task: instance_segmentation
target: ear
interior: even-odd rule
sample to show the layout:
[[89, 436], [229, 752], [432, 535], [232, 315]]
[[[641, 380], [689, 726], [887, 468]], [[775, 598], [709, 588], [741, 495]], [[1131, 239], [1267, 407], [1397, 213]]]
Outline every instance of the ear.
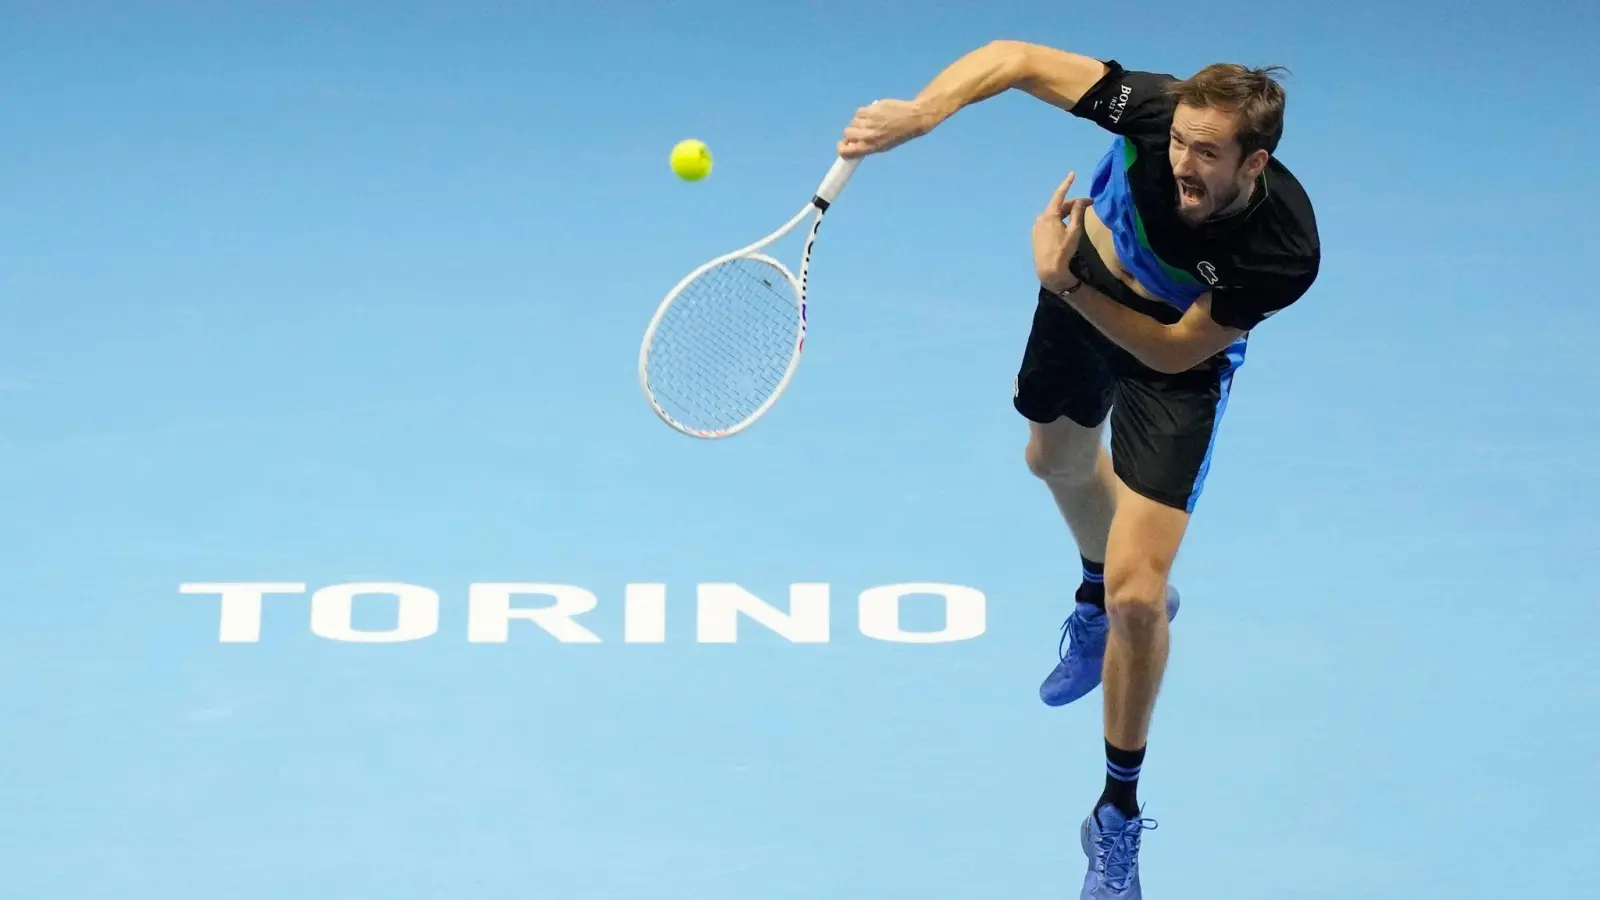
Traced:
[[1249, 155], [1244, 161], [1243, 167], [1249, 178], [1253, 179], [1261, 174], [1270, 159], [1270, 153], [1264, 149], [1258, 149]]

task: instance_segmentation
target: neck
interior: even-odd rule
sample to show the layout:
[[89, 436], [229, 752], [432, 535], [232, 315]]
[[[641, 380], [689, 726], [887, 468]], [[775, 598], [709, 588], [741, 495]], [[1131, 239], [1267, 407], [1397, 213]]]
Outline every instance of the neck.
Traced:
[[1252, 179], [1232, 204], [1226, 209], [1220, 212], [1219, 215], [1230, 215], [1243, 209], [1249, 204], [1253, 197], [1257, 179]]
[[1252, 200], [1258, 179], [1252, 179], [1229, 206], [1218, 211], [1207, 217], [1207, 221], [1214, 221], [1226, 218], [1245, 209]]

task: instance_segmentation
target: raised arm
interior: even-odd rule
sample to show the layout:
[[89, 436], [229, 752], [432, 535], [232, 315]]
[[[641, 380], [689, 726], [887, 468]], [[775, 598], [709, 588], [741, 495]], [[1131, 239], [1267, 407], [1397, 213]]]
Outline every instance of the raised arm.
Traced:
[[1031, 43], [997, 40], [964, 56], [939, 73], [917, 96], [916, 101], [937, 124], [963, 107], [1015, 88], [1067, 111], [1105, 74], [1106, 68], [1102, 61], [1079, 54]]
[[963, 108], [1015, 88], [1069, 112], [1082, 96], [1108, 72], [1105, 64], [1091, 57], [1026, 42], [998, 40], [965, 54], [940, 72], [911, 100], [881, 100], [859, 110], [846, 128], [837, 148], [841, 156], [852, 158], [887, 150], [927, 133]]

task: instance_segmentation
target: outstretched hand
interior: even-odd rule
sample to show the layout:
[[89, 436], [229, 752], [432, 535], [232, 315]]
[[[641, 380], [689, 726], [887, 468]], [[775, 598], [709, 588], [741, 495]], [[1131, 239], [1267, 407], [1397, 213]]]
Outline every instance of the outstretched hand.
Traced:
[[1083, 234], [1083, 219], [1086, 209], [1093, 202], [1087, 198], [1066, 199], [1066, 194], [1076, 179], [1073, 171], [1056, 189], [1045, 208], [1034, 222], [1032, 240], [1036, 273], [1042, 286], [1058, 294], [1078, 282], [1070, 272], [1069, 263]]
[[884, 152], [925, 133], [932, 127], [929, 114], [915, 100], [882, 99], [859, 109], [845, 129], [837, 147], [839, 155], [846, 158], [857, 158], [873, 153]]

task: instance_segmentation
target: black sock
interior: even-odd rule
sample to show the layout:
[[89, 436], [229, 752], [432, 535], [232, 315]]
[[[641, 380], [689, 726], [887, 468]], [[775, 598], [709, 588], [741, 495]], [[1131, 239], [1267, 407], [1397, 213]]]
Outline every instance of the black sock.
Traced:
[[1107, 774], [1104, 792], [1096, 805], [1096, 809], [1109, 803], [1129, 818], [1137, 817], [1139, 813], [1137, 798], [1137, 784], [1145, 754], [1145, 747], [1133, 751], [1123, 750], [1114, 746], [1107, 739], [1105, 743], [1107, 762]]
[[1104, 571], [1104, 563], [1090, 560], [1086, 557], [1080, 557], [1082, 562], [1083, 580], [1076, 592], [1076, 598], [1078, 602], [1091, 604], [1104, 610], [1105, 606]]

